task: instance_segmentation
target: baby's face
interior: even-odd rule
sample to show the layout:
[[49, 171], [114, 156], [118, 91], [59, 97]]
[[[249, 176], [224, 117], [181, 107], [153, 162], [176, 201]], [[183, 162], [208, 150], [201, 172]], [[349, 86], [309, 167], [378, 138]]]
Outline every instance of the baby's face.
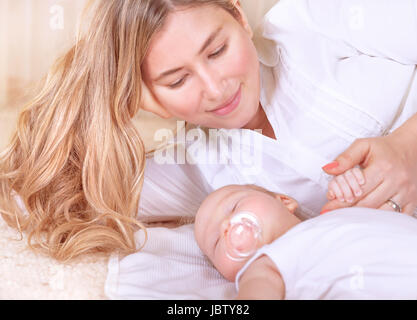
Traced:
[[[234, 221], [243, 216], [243, 217], [256, 223], [248, 223], [249, 228], [242, 227], [237, 237], [243, 242], [253, 240], [255, 250], [263, 245], [271, 242], [288, 230], [288, 226], [295, 223], [297, 219], [293, 214], [297, 206], [296, 201], [284, 195], [272, 194], [254, 186], [231, 185], [215, 191], [204, 200], [197, 213], [195, 223], [195, 236], [198, 244], [202, 250], [227, 280], [234, 281], [236, 275], [250, 257], [235, 259], [230, 255], [230, 234]], [[251, 226], [258, 231], [260, 236], [254, 239], [250, 232]]]

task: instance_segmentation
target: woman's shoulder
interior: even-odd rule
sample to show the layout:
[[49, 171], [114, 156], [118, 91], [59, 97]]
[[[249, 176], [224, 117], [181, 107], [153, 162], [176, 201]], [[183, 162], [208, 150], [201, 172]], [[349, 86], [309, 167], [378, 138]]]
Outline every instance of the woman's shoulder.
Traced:
[[[417, 64], [417, 3], [413, 0], [406, 0], [402, 1], [392, 0], [364, 1], [350, 0], [280, 0], [265, 16], [264, 22], [265, 36], [275, 39], [285, 45], [297, 44], [301, 45], [305, 44], [307, 48], [319, 38], [323, 41], [336, 44], [340, 47], [335, 53], [349, 58], [349, 52], [357, 51], [365, 55], [390, 59], [403, 64]], [[345, 54], [342, 49], [348, 50]], [[311, 48], [309, 54], [315, 49]], [[353, 50], [349, 50], [350, 46]]]

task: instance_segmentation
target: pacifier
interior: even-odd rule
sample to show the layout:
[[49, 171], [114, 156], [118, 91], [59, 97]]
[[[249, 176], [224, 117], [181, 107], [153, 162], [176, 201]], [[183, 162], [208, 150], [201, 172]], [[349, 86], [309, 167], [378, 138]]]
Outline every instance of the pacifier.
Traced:
[[246, 211], [235, 213], [229, 221], [229, 223], [225, 231], [226, 254], [229, 259], [236, 261], [242, 261], [254, 254], [258, 248], [262, 237], [262, 229], [258, 219], [253, 213]]

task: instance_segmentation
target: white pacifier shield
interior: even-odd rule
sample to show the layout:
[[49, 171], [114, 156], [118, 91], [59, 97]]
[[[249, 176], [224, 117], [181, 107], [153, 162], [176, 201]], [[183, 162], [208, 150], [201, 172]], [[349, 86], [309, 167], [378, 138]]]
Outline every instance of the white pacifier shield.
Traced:
[[244, 260], [254, 254], [258, 248], [258, 244], [261, 239], [262, 231], [258, 218], [253, 213], [246, 211], [236, 213], [230, 220], [228, 228], [227, 227], [225, 235], [226, 245], [226, 254], [231, 260], [238, 261]]

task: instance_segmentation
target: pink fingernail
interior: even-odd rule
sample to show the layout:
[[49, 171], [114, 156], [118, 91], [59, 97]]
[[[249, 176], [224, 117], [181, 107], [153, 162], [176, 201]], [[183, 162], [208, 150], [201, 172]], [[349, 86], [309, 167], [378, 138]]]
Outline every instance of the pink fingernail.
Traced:
[[323, 170], [330, 170], [335, 168], [339, 166], [339, 163], [336, 161], [334, 161], [322, 167]]

